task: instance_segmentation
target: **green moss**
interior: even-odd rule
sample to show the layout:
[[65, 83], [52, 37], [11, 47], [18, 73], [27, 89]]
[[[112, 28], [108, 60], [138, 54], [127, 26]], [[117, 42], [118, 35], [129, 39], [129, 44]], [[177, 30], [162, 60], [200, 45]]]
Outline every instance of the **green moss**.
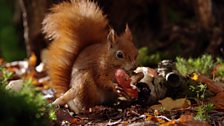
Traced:
[[207, 104], [203, 105], [202, 105], [196, 108], [196, 112], [197, 112], [194, 118], [195, 119], [201, 121], [209, 121], [210, 120], [208, 114], [208, 112], [214, 109], [214, 104], [210, 103]]
[[1, 7], [0, 16], [0, 55], [5, 59], [3, 60], [9, 61], [20, 60], [25, 58], [26, 56], [25, 45], [20, 45], [25, 42], [23, 42], [19, 43], [19, 37], [15, 22], [13, 22], [13, 18], [14, 12], [13, 8], [15, 3], [11, 0], [0, 0], [0, 9]]
[[[0, 82], [0, 94], [1, 98], [0, 103], [0, 126], [17, 126], [15, 125], [22, 126], [44, 126], [49, 125], [50, 120], [52, 120], [56, 119], [54, 108], [51, 106], [49, 106], [47, 101], [39, 91], [32, 85], [32, 80], [28, 80], [24, 82], [22, 89], [18, 92], [17, 92], [10, 90], [5, 89], [5, 84], [4, 86], [3, 81]], [[7, 80], [4, 76], [0, 79], [2, 80]], [[4, 74], [3, 71], [2, 74]]]
[[200, 73], [205, 75], [209, 75], [211, 72], [214, 66], [214, 61], [212, 59], [211, 55], [208, 55], [206, 54], [201, 57], [194, 59], [192, 58], [186, 59], [179, 57], [176, 58], [176, 67], [179, 72], [183, 75], [185, 76], [194, 72]]
[[139, 49], [139, 53], [137, 59], [137, 63], [142, 66], [149, 66], [154, 65], [161, 61], [161, 54], [158, 52], [157, 52], [153, 54], [149, 55], [149, 51], [148, 47], [143, 47]]
[[215, 59], [217, 60], [216, 65], [220, 65], [219, 66], [215, 74], [216, 78], [217, 76], [220, 77], [224, 77], [224, 63], [223, 59], [219, 58]]
[[207, 86], [203, 84], [195, 84], [197, 85], [193, 84], [188, 86], [190, 87], [189, 88], [191, 92], [190, 93], [191, 95], [192, 93], [194, 97], [195, 95], [197, 99], [201, 99], [202, 100], [208, 97], [205, 97], [208, 95], [206, 91], [207, 91]]
[[7, 71], [6, 69], [1, 66], [0, 67], [1, 76], [3, 77], [0, 77], [0, 81], [3, 86], [6, 86], [8, 83], [8, 78], [9, 80], [12, 76], [13, 75], [12, 72]]

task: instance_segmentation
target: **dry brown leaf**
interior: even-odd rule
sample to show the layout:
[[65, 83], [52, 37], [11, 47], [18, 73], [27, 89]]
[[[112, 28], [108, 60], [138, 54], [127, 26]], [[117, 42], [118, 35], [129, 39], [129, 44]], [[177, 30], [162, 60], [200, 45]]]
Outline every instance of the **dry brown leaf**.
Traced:
[[161, 103], [163, 107], [164, 108], [169, 111], [173, 109], [176, 109], [183, 108], [187, 107], [191, 105], [190, 101], [185, 98], [182, 98], [174, 100], [172, 98], [168, 97], [162, 100], [159, 100], [160, 104]]
[[0, 58], [0, 65], [1, 65], [5, 62], [4, 59]]
[[224, 90], [220, 85], [216, 84], [217, 83], [207, 77], [202, 75], [199, 75], [199, 76], [198, 80], [203, 83], [207, 85], [209, 89], [210, 90], [215, 93], [218, 93], [224, 91]]
[[146, 118], [145, 121], [151, 121], [161, 123], [165, 123], [165, 120], [161, 119], [149, 114], [146, 114]]
[[224, 109], [224, 92], [220, 92], [215, 96], [210, 99], [210, 100], [215, 106], [217, 109]]
[[189, 121], [193, 121], [194, 120], [193, 115], [181, 115], [181, 116], [178, 121], [179, 122], [181, 123]]
[[208, 126], [210, 125], [206, 122], [194, 120], [193, 116], [191, 115], [181, 115], [181, 116], [180, 118], [176, 120], [172, 120], [168, 122], [162, 124], [159, 126]]
[[154, 110], [159, 110], [163, 108], [164, 107], [160, 104], [155, 104], [157, 105], [152, 105], [150, 108]]
[[79, 118], [70, 118], [69, 122], [73, 125], [78, 124], [76, 125], [81, 124], [82, 120]]
[[176, 120], [172, 120], [171, 121], [158, 125], [160, 126], [176, 126]]
[[122, 123], [120, 124], [127, 125], [130, 123], [128, 121], [122, 121]]
[[176, 121], [177, 126], [182, 125], [183, 125], [186, 126], [184, 125], [189, 126], [208, 126], [210, 125], [206, 122], [202, 121], [194, 120], [193, 115], [181, 115], [181, 117], [177, 120], [179, 121]]
[[70, 123], [68, 124], [76, 125], [80, 125], [81, 122], [82, 124], [82, 120], [81, 119], [77, 117], [73, 117], [70, 115], [68, 110], [64, 109], [59, 109], [56, 111], [57, 119], [57, 123], [61, 125], [62, 122], [66, 122], [66, 121]]

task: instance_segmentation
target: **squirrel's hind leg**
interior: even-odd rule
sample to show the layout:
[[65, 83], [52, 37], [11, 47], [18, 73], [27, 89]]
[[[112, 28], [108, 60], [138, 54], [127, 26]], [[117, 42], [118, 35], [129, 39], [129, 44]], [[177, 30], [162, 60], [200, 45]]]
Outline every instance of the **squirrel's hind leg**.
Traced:
[[59, 105], [68, 104], [69, 108], [75, 112], [77, 114], [81, 112], [82, 110], [81, 111], [82, 107], [80, 106], [80, 102], [76, 101], [76, 98], [75, 100], [77, 93], [77, 89], [76, 91], [75, 87], [70, 88], [65, 94], [64, 94], [60, 97], [55, 100], [52, 104], [55, 105]]
[[71, 88], [64, 94], [55, 100], [52, 104], [57, 105], [61, 105], [65, 104], [72, 99], [74, 99], [74, 98], [76, 95], [76, 89], [75, 91], [74, 87]]
[[87, 71], [83, 70], [85, 71], [80, 71], [75, 74], [71, 75], [74, 76], [72, 80], [71, 81], [71, 88], [60, 97], [56, 99], [53, 103], [55, 105], [59, 105], [68, 104], [69, 108], [71, 109], [77, 114], [89, 108], [101, 103], [101, 100], [103, 96], [101, 96], [101, 93], [99, 93], [94, 80], [93, 79], [92, 73], [89, 71]]

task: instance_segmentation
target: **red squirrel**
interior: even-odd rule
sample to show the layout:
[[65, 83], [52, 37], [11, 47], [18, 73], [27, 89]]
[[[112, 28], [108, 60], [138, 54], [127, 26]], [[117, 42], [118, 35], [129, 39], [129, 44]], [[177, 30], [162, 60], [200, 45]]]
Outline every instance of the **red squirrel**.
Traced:
[[50, 13], [46, 15], [45, 19], [43, 21], [43, 32], [47, 38], [52, 40], [48, 50], [48, 57], [46, 64], [51, 81], [50, 87], [55, 88], [58, 98], [52, 103], [58, 105], [67, 103], [72, 110], [77, 113], [83, 112], [96, 105], [114, 102], [118, 96], [116, 90], [117, 83], [115, 77], [115, 73], [116, 69], [121, 69], [128, 71], [135, 67], [135, 62], [137, 55], [137, 50], [133, 42], [132, 35], [127, 25], [124, 33], [119, 36], [115, 33], [113, 29], [109, 28], [108, 21], [102, 11], [96, 3], [89, 0], [72, 0], [69, 2], [63, 2], [52, 7]]

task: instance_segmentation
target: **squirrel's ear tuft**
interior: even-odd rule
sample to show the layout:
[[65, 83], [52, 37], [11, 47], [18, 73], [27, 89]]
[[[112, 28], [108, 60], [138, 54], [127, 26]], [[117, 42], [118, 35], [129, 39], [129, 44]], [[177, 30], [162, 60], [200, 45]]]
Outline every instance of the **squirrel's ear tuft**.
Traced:
[[114, 30], [112, 29], [110, 29], [110, 31], [107, 37], [109, 48], [111, 48], [112, 47], [115, 42], [116, 44], [117, 38], [117, 36]]
[[128, 24], [126, 24], [125, 33], [124, 31], [123, 36], [127, 39], [132, 41], [132, 34], [129, 28]]

